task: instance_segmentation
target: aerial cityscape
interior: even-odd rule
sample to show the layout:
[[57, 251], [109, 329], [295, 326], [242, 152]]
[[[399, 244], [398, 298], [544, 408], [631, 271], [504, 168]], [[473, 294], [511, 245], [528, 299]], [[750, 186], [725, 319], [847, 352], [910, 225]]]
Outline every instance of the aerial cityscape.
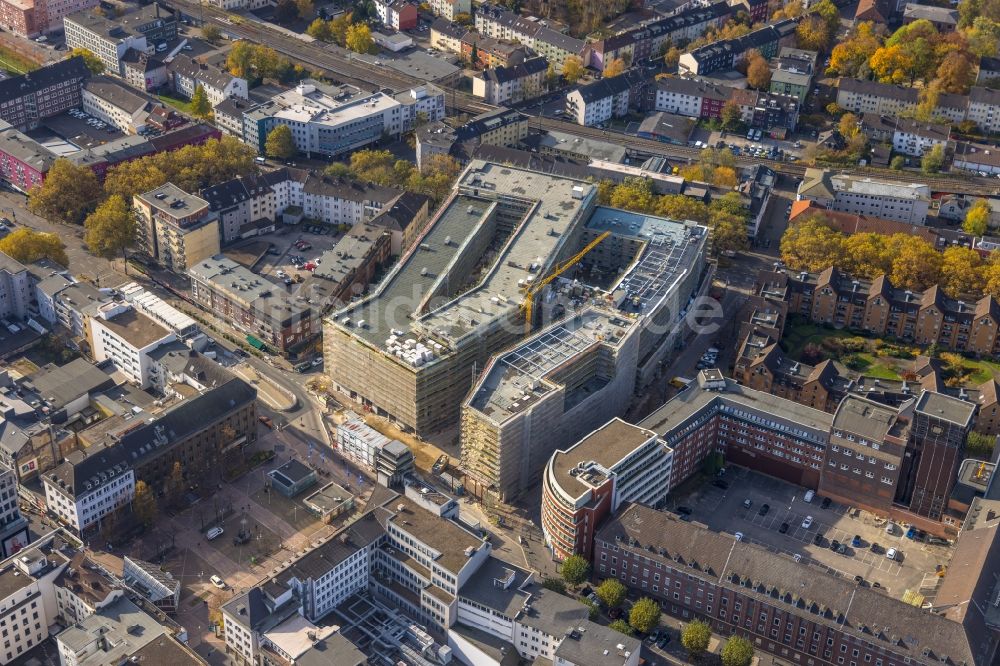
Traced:
[[997, 666], [1000, 658], [1000, 0], [0, 0], [0, 666]]

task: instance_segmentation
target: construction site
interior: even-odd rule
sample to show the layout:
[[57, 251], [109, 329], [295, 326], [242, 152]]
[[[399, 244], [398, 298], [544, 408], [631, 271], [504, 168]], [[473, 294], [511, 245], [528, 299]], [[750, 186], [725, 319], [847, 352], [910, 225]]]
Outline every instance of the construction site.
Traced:
[[[625, 409], [644, 368], [653, 368], [672, 347], [671, 340], [689, 302], [710, 279], [704, 258], [708, 230], [692, 222], [679, 222], [598, 206], [596, 186], [588, 182], [476, 160], [471, 163], [420, 238], [368, 297], [329, 317], [324, 324], [325, 367], [335, 388], [372, 412], [423, 438], [458, 427], [466, 397], [485, 406], [490, 398], [475, 399], [484, 382], [498, 384], [497, 368], [508, 365], [498, 353], [535, 341], [536, 346], [522, 351], [519, 359], [536, 358], [537, 367], [520, 366], [533, 376], [562, 386], [562, 413], [591, 404], [584, 397], [610, 385], [621, 398], [609, 402], [615, 410]], [[531, 462], [522, 462], [525, 473], [509, 476], [512, 492], [531, 476]], [[559, 374], [557, 369], [585, 358], [575, 380]], [[473, 404], [465, 404], [465, 412], [478, 411]], [[542, 463], [549, 454], [539, 452]]]

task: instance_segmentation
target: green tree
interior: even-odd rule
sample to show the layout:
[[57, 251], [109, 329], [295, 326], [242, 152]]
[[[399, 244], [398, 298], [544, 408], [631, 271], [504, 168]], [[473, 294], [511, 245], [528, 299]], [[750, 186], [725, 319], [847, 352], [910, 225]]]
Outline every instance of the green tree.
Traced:
[[890, 168], [893, 170], [899, 171], [903, 169], [905, 165], [905, 159], [902, 155], [898, 155], [893, 157], [890, 163]]
[[294, 0], [299, 18], [305, 20], [310, 20], [315, 14], [315, 8], [313, 0]]
[[991, 209], [987, 200], [979, 197], [973, 204], [967, 212], [962, 228], [965, 232], [974, 236], [983, 236], [987, 232]]
[[656, 198], [652, 188], [651, 180], [643, 177], [629, 177], [615, 187], [611, 197], [611, 206], [641, 212], [651, 212], [654, 207]]
[[206, 41], [212, 44], [216, 44], [221, 41], [222, 37], [220, 29], [213, 24], [206, 23], [201, 29], [202, 38]]
[[80, 224], [88, 213], [100, 198], [101, 186], [96, 176], [88, 166], [79, 166], [65, 159], [58, 159], [49, 170], [43, 183], [31, 190], [28, 205], [30, 210], [37, 215], [66, 224]]
[[708, 624], [699, 620], [695, 620], [687, 624], [681, 632], [681, 643], [693, 659], [703, 654], [708, 648], [712, 633]]
[[307, 34], [315, 39], [326, 42], [333, 41], [333, 34], [331, 28], [330, 23], [321, 18], [317, 18], [311, 22], [306, 31]]
[[355, 23], [348, 28], [346, 38], [346, 47], [352, 51], [363, 54], [373, 52], [374, 48], [374, 41], [371, 34], [371, 30], [367, 24], [359, 23]]
[[624, 602], [626, 595], [626, 588], [617, 579], [606, 579], [595, 589], [595, 593], [604, 605], [609, 608], [615, 608], [619, 606]]
[[743, 125], [742, 113], [739, 104], [732, 100], [728, 100], [722, 107], [720, 119], [722, 123], [722, 128], [727, 131], [738, 131]]
[[353, 21], [353, 12], [348, 12], [336, 17], [330, 21], [330, 29], [332, 38], [335, 43], [341, 46], [346, 46], [347, 32]]
[[83, 58], [86, 66], [93, 75], [101, 75], [105, 70], [105, 64], [93, 52], [85, 48], [81, 48], [77, 47], [72, 49], [68, 57], [73, 57], [78, 56]]
[[295, 19], [298, 14], [298, 9], [295, 0], [279, 0], [274, 11], [274, 20], [279, 23], [287, 23]]
[[292, 134], [291, 129], [286, 125], [281, 124], [275, 127], [267, 136], [265, 142], [265, 152], [267, 156], [275, 159], [286, 160], [294, 157], [297, 151]]
[[743, 637], [734, 635], [730, 637], [726, 644], [721, 651], [721, 658], [723, 666], [750, 666], [754, 656], [754, 649], [752, 643]]
[[658, 625], [661, 613], [660, 607], [654, 600], [644, 597], [635, 603], [631, 608], [629, 614], [629, 624], [634, 628], [641, 633], [649, 633]]
[[65, 245], [55, 233], [38, 232], [26, 227], [19, 227], [0, 241], [0, 251], [18, 261], [22, 263], [31, 263], [43, 258], [47, 258], [63, 266], [68, 266], [68, 258], [65, 252]]
[[192, 115], [199, 118], [208, 119], [212, 116], [212, 107], [205, 90], [203, 86], [199, 84], [195, 88], [190, 101], [190, 108]]
[[576, 586], [581, 584], [589, 577], [590, 566], [587, 560], [580, 555], [576, 554], [565, 559], [562, 564], [560, 569], [563, 580], [568, 584], [572, 586]]
[[969, 433], [966, 444], [966, 453], [971, 457], [987, 460], [991, 459], [997, 437], [973, 431]]
[[542, 588], [553, 591], [559, 594], [566, 594], [566, 585], [562, 580], [555, 578], [545, 578], [542, 582]]
[[938, 173], [943, 166], [945, 158], [944, 148], [940, 143], [932, 147], [923, 157], [921, 161], [921, 170], [926, 174], [931, 174]]
[[664, 195], [657, 200], [655, 214], [677, 220], [692, 220], [703, 224], [708, 222], [709, 216], [709, 210], [705, 203], [695, 198], [678, 194], [676, 195]]
[[133, 510], [138, 520], [148, 529], [155, 521], [158, 515], [158, 508], [156, 499], [153, 493], [145, 482], [141, 480], [136, 483], [134, 495], [132, 503]]
[[592, 621], [596, 620], [599, 614], [599, 606], [594, 602], [589, 599], [585, 598], [580, 601], [588, 607], [588, 618]]
[[127, 261], [126, 250], [135, 240], [137, 224], [132, 209], [120, 195], [115, 194], [109, 197], [96, 208], [85, 220], [85, 242], [90, 252], [105, 259], [111, 259], [120, 255], [125, 261], [125, 269], [127, 274]]
[[630, 637], [634, 632], [632, 627], [624, 619], [619, 619], [611, 622], [608, 626], [611, 629]]

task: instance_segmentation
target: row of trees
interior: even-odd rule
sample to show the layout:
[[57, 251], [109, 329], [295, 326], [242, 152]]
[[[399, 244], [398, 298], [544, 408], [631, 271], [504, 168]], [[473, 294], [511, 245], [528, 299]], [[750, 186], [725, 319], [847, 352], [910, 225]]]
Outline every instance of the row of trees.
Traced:
[[975, 80], [976, 65], [980, 56], [995, 55], [1000, 37], [1000, 24], [983, 15], [956, 31], [941, 34], [928, 20], [919, 20], [901, 27], [891, 35], [887, 35], [883, 26], [877, 26], [871, 22], [864, 22], [856, 26], [847, 37], [833, 48], [828, 73], [863, 79], [873, 79], [887, 83], [912, 85], [919, 81], [924, 83], [925, 109], [932, 112], [941, 93], [966, 93]]
[[870, 279], [886, 274], [895, 286], [913, 290], [921, 290], [939, 284], [945, 292], [954, 297], [979, 295], [987, 293], [1000, 298], [1000, 253], [995, 253], [985, 260], [971, 248], [952, 246], [939, 253], [933, 244], [919, 237], [903, 234], [884, 235], [873, 233], [844, 234], [836, 231], [821, 213], [791, 225], [782, 237], [780, 250], [782, 260], [793, 270], [820, 271], [833, 266], [852, 275]]
[[390, 152], [386, 150], [365, 149], [352, 153], [349, 163], [332, 163], [324, 172], [331, 177], [357, 179], [385, 186], [402, 188], [428, 195], [436, 202], [442, 201], [448, 194], [461, 171], [461, 165], [452, 157], [445, 155], [432, 155], [420, 170], [411, 161], [398, 159]]
[[[644, 597], [633, 604], [629, 611], [627, 621], [621, 618], [610, 623], [608, 627], [630, 636], [636, 631], [647, 635], [659, 626], [661, 614], [660, 606], [655, 600]], [[696, 620], [686, 625], [681, 635], [682, 644], [693, 659], [702, 656], [708, 649], [712, 633], [708, 624]], [[546, 581], [546, 587], [563, 592], [566, 584], [575, 588], [589, 579], [590, 565], [582, 555], [572, 555], [562, 562], [560, 572], [565, 585], [557, 586], [550, 585], [553, 581]], [[736, 636], [730, 638], [720, 655], [724, 666], [748, 666], [752, 663], [754, 652], [752, 644], [742, 637]], [[627, 594], [627, 588], [615, 578], [604, 579], [593, 591], [602, 604], [609, 609], [619, 608], [624, 602]]]
[[293, 63], [269, 46], [251, 43], [247, 40], [241, 40], [234, 43], [227, 56], [226, 67], [232, 75], [251, 80], [261, 80], [267, 78], [276, 79], [283, 82], [292, 82], [311, 75], [302, 65]]
[[[85, 225], [85, 242], [92, 253], [108, 259], [121, 255], [135, 239], [135, 219], [130, 207], [134, 196], [170, 182], [187, 191], [196, 191], [238, 176], [247, 176], [255, 171], [253, 149], [232, 137], [225, 137], [220, 140], [211, 140], [201, 145], [189, 145], [175, 151], [160, 153], [121, 163], [108, 170], [103, 186], [89, 167], [75, 164], [68, 160], [57, 160], [49, 171], [43, 184], [32, 189], [28, 208], [37, 215], [69, 225]], [[28, 237], [19, 229], [0, 242], [0, 252], [4, 241], [14, 246], [10, 254], [23, 261], [34, 261], [30, 257], [42, 246], [49, 257], [65, 265], [66, 259], [64, 251], [57, 259], [49, 234], [37, 234], [42, 238]]]
[[725, 253], [745, 250], [748, 245], [747, 225], [749, 218], [749, 213], [736, 192], [730, 192], [708, 204], [682, 195], [657, 195], [653, 192], [651, 181], [643, 178], [630, 178], [619, 184], [604, 180], [598, 184], [599, 200], [603, 204], [637, 212], [647, 213], [680, 220], [692, 220], [708, 226], [712, 231], [712, 247], [714, 253]]
[[306, 31], [308, 35], [321, 41], [333, 43], [358, 53], [371, 53], [376, 50], [370, 27], [362, 21], [355, 21], [355, 12], [349, 12], [328, 20], [317, 18], [309, 25]]

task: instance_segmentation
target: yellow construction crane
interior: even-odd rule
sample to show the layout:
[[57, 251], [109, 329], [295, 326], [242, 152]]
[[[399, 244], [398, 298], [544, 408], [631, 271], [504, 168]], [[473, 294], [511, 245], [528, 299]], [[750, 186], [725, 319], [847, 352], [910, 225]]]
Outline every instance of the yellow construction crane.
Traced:
[[564, 262], [558, 264], [550, 274], [538, 282], [527, 285], [525, 289], [525, 299], [521, 306], [525, 312], [525, 334], [530, 333], [533, 319], [533, 305], [535, 297], [543, 288], [564, 272], [576, 264], [595, 247], [612, 234], [610, 231], [605, 231], [589, 243], [578, 253]]

